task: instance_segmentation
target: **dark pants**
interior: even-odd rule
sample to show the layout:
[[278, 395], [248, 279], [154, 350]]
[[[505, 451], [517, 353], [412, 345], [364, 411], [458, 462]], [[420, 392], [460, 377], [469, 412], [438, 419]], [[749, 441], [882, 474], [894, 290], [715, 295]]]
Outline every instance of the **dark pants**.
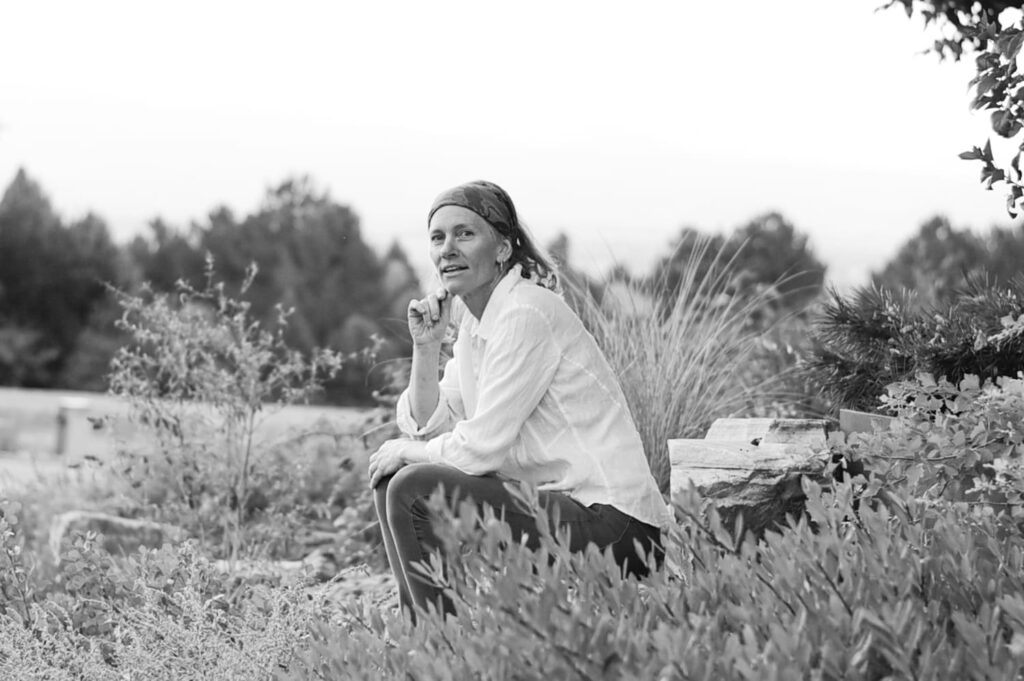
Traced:
[[[527, 534], [526, 546], [536, 549], [539, 544], [536, 518], [504, 488], [507, 480], [494, 476], [471, 476], [447, 465], [423, 463], [405, 466], [392, 476], [383, 479], [374, 490], [374, 501], [389, 562], [397, 582], [402, 606], [412, 611], [440, 602], [441, 609], [451, 614], [454, 606], [443, 594], [441, 589], [417, 571], [412, 565], [427, 561], [430, 552], [444, 549], [431, 526], [431, 519], [426, 502], [440, 485], [448, 507], [469, 498], [480, 508], [487, 504], [509, 524], [517, 541]], [[649, 570], [637, 553], [634, 542], [638, 540], [646, 555], [655, 549], [660, 557], [660, 531], [655, 527], [639, 521], [609, 505], [595, 504], [587, 507], [559, 492], [539, 492], [540, 505], [547, 510], [551, 523], [558, 515], [558, 527], [550, 528], [552, 533], [569, 528], [569, 551], [580, 552], [593, 543], [601, 550], [611, 547], [614, 558], [627, 574], [644, 577]]]

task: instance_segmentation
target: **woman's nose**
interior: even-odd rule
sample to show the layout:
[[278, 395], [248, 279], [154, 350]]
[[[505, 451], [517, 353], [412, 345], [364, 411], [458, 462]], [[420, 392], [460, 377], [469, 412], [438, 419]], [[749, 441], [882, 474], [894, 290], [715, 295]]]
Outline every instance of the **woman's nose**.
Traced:
[[455, 241], [454, 236], [450, 235], [444, 238], [441, 248], [442, 255], [447, 255], [453, 253], [455, 250]]

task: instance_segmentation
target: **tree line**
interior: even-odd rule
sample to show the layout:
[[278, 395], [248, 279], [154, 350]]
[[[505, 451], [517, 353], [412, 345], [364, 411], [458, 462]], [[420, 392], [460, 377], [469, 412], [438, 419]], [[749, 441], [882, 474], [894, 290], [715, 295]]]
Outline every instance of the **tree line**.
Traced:
[[57, 214], [41, 187], [22, 170], [18, 172], [0, 200], [0, 384], [9, 386], [95, 390], [104, 390], [109, 360], [124, 340], [114, 325], [120, 314], [115, 291], [136, 291], [145, 283], [158, 293], [173, 292], [179, 279], [203, 287], [207, 258], [212, 259], [216, 277], [231, 295], [237, 295], [252, 263], [259, 271], [244, 297], [255, 319], [269, 321], [276, 318], [278, 304], [291, 309], [286, 340], [291, 347], [307, 353], [318, 347], [353, 353], [377, 343], [379, 351], [372, 365], [353, 361], [327, 388], [327, 400], [338, 404], [367, 403], [375, 387], [375, 364], [408, 353], [404, 319], [407, 300], [419, 292], [419, 284], [407, 258], [397, 244], [380, 256], [363, 240], [357, 215], [348, 206], [340, 205], [306, 178], [291, 178], [268, 190], [259, 209], [240, 219], [224, 206], [214, 209], [204, 221], [194, 222], [185, 231], [156, 218], [144, 233], [122, 247], [113, 241], [107, 224], [95, 214], [67, 224]]
[[[410, 355], [404, 318], [407, 301], [421, 290], [406, 254], [395, 243], [381, 256], [363, 240], [358, 215], [305, 177], [291, 178], [267, 190], [260, 207], [241, 218], [225, 207], [214, 208], [205, 219], [180, 230], [158, 218], [126, 245], [115, 244], [105, 221], [94, 213], [68, 223], [60, 217], [38, 183], [20, 170], [0, 198], [0, 385], [20, 387], [105, 390], [109, 360], [124, 340], [114, 323], [121, 314], [114, 291], [137, 291], [144, 283], [157, 292], [173, 292], [179, 280], [203, 286], [208, 257], [229, 294], [238, 295], [251, 263], [259, 270], [244, 296], [257, 320], [272, 321], [279, 305], [292, 309], [286, 340], [291, 347], [310, 354], [317, 347], [354, 353], [374, 344], [378, 351], [372, 363], [352, 362], [327, 388], [326, 401], [338, 404], [371, 403], [374, 391], [388, 380], [390, 361]], [[585, 275], [571, 263], [569, 238], [562, 234], [548, 245], [574, 292], [587, 290], [598, 295], [609, 281], [628, 280], [647, 286], [654, 295], [670, 295], [684, 274], [686, 262], [710, 269], [716, 260], [730, 263], [732, 294], [745, 295], [770, 290], [779, 312], [802, 312], [821, 297], [827, 271], [803, 233], [780, 213], [770, 212], [756, 217], [727, 234], [707, 234], [694, 227], [685, 227], [650, 272], [638, 277], [620, 267], [599, 281]], [[994, 228], [986, 234], [953, 227], [944, 216], [930, 218], [871, 279], [874, 286], [915, 290], [923, 303], [943, 302], [972, 277], [985, 276], [998, 283], [1020, 275], [1024, 261], [1024, 224]], [[710, 242], [702, 259], [691, 258], [699, 241]]]

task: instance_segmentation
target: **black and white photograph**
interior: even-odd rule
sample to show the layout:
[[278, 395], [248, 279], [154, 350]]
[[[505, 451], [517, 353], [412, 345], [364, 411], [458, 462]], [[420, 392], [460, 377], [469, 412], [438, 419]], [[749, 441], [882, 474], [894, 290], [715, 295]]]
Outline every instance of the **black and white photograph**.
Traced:
[[1024, 680], [1024, 8], [1019, 0], [486, 1], [216, 0], [158, 4], [123, 0], [0, 2], [0, 681], [651, 679], [657, 681]]

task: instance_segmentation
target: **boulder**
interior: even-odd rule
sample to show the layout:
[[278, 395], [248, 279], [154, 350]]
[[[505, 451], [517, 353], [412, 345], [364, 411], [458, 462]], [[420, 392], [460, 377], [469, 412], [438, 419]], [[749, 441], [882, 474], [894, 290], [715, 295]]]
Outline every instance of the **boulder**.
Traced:
[[75, 532], [87, 533], [92, 532], [99, 535], [99, 546], [113, 555], [124, 555], [134, 552], [140, 547], [157, 548], [169, 541], [180, 541], [184, 535], [183, 531], [179, 528], [146, 520], [125, 518], [104, 513], [78, 510], [64, 513], [57, 516], [52, 520], [49, 533], [49, 545], [55, 558], [59, 563], [62, 549], [71, 539]]
[[831, 422], [817, 419], [719, 419], [711, 426], [705, 439], [674, 439], [668, 441], [671, 470], [671, 492], [673, 499], [693, 485], [702, 496], [714, 500], [725, 521], [731, 525], [737, 514], [742, 514], [745, 527], [758, 533], [785, 519], [786, 514], [800, 511], [804, 497], [801, 484], [802, 477], [821, 479], [831, 458], [829, 443]]

